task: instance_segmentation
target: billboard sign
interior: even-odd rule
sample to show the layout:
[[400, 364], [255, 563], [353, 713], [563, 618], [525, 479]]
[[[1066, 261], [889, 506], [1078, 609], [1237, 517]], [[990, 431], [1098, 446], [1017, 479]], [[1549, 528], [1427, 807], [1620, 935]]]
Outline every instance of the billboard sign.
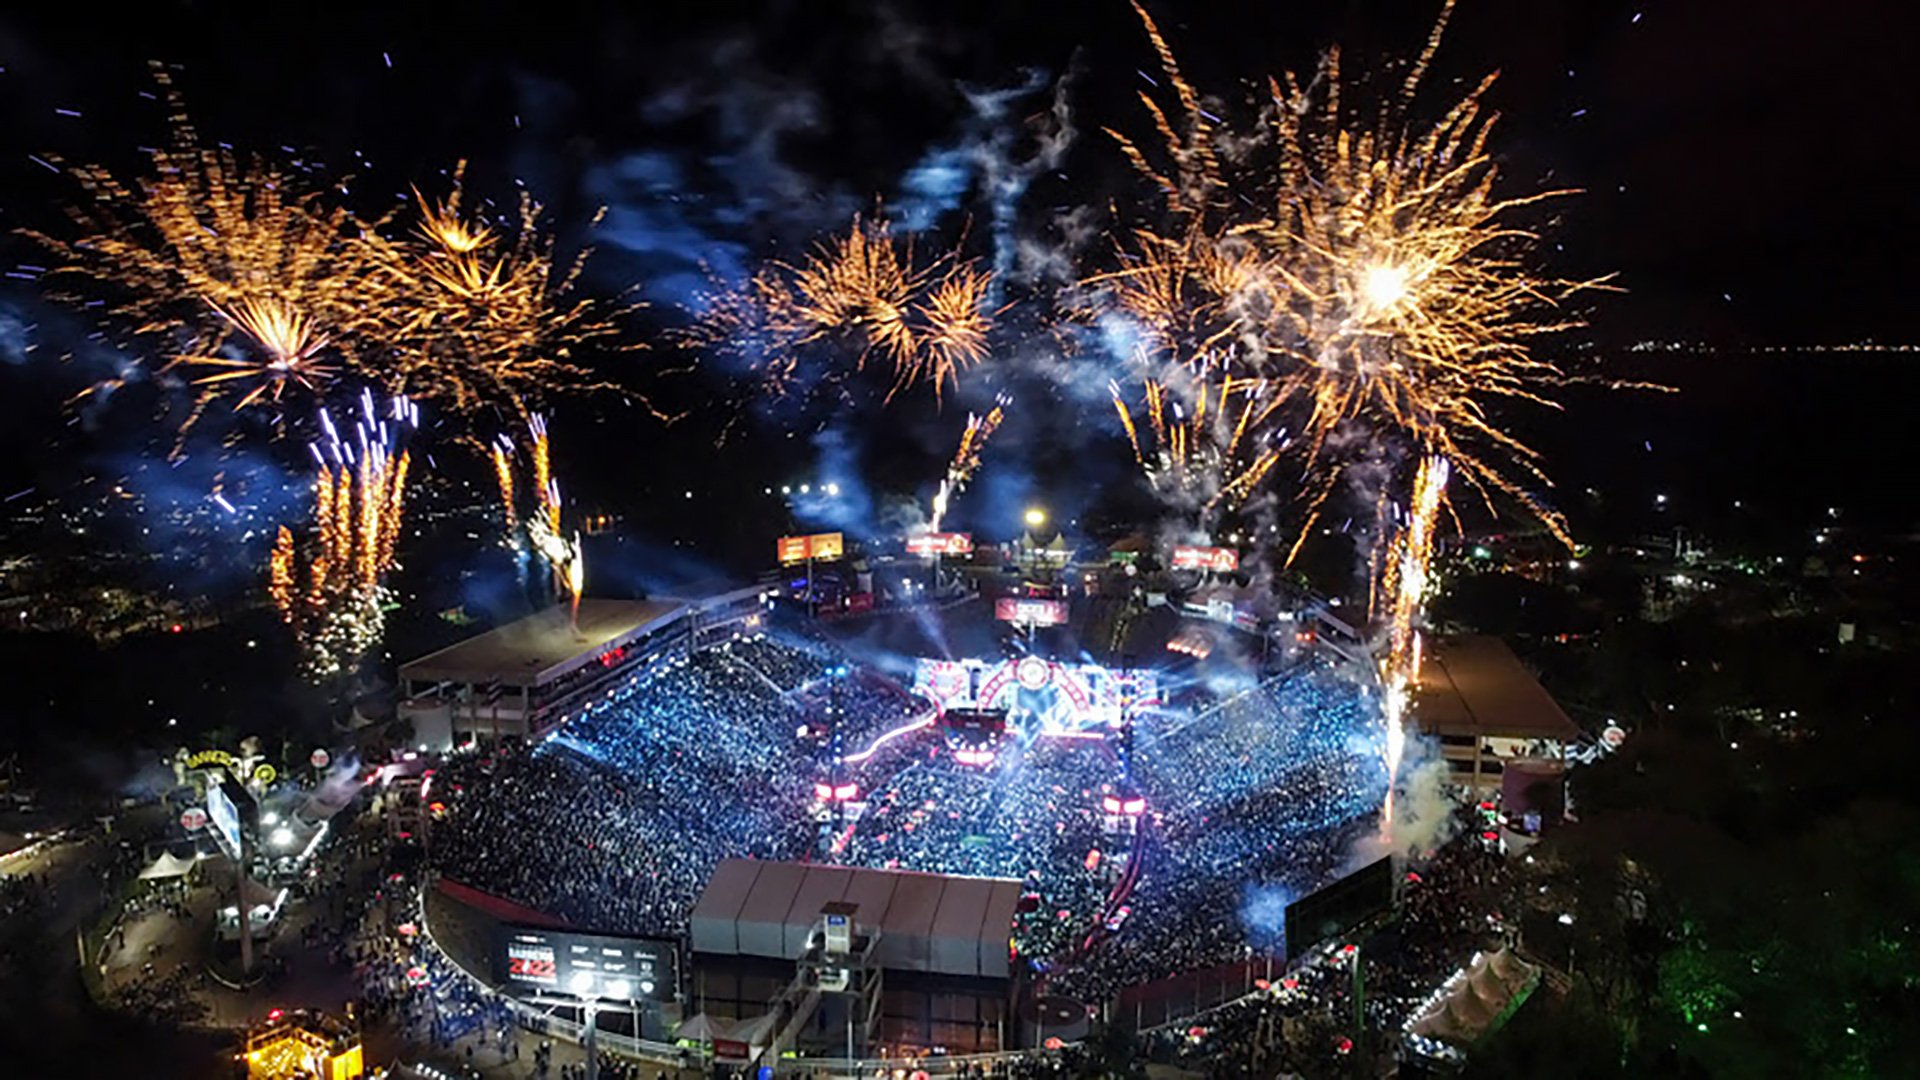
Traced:
[[552, 990], [619, 1001], [644, 1002], [672, 1002], [677, 994], [677, 953], [673, 942], [522, 927], [505, 927], [506, 939], [503, 953], [506, 981], [527, 990]]
[[1239, 564], [1237, 551], [1230, 548], [1208, 547], [1181, 545], [1173, 548], [1172, 567], [1178, 570], [1201, 570], [1217, 572], [1231, 572], [1237, 570]]
[[910, 554], [922, 556], [957, 556], [970, 554], [973, 550], [971, 535], [966, 533], [936, 533], [930, 532], [910, 536], [905, 546]]
[[1032, 626], [1051, 626], [1064, 624], [1068, 621], [1067, 604], [1062, 600], [1010, 597], [1002, 597], [996, 601], [995, 612], [997, 620]]
[[206, 787], [207, 805], [207, 817], [226, 854], [237, 858], [241, 850], [241, 837], [238, 811], [220, 783], [208, 783]]
[[777, 556], [782, 566], [812, 560], [836, 560], [842, 558], [844, 553], [844, 538], [841, 532], [782, 537], [777, 540]]
[[1286, 954], [1289, 959], [1300, 957], [1319, 943], [1345, 933], [1361, 923], [1392, 907], [1395, 879], [1391, 857], [1384, 857], [1286, 906], [1284, 919]]

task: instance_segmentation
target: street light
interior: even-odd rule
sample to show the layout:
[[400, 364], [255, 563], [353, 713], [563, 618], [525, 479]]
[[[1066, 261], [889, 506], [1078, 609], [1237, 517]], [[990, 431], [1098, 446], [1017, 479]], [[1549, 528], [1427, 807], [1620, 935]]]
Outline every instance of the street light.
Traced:
[[1026, 510], [1024, 516], [1025, 524], [1031, 528], [1038, 528], [1044, 526], [1048, 519], [1046, 511], [1039, 507], [1031, 507]]

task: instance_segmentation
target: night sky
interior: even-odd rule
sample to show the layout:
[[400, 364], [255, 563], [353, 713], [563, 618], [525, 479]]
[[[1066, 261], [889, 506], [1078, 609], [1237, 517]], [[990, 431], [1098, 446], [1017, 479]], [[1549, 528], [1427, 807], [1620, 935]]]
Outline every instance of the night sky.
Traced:
[[[1140, 132], [1147, 122], [1133, 96], [1155, 59], [1125, 2], [1048, 4], [715, 3], [566, 9], [490, 3], [389, 12], [169, 1], [124, 8], [45, 3], [0, 15], [0, 227], [57, 226], [72, 186], [28, 157], [49, 152], [138, 171], [138, 146], [164, 138], [163, 109], [142, 97], [150, 58], [174, 64], [204, 139], [316, 162], [353, 180], [370, 211], [466, 157], [471, 189], [509, 205], [521, 181], [548, 206], [564, 243], [578, 243], [595, 208], [607, 206], [588, 280], [597, 292], [637, 289], [652, 304], [642, 332], [670, 323], [703, 273], [731, 274], [770, 254], [795, 251], [873, 204], [985, 255], [995, 214], [978, 155], [1027, 164], [1011, 214], [1019, 235], [1048, 236], [1069, 208], [1143, 197], [1103, 127]], [[1490, 99], [1503, 115], [1496, 141], [1513, 194], [1545, 185], [1586, 191], [1559, 204], [1544, 259], [1568, 277], [1614, 273], [1624, 290], [1589, 305], [1590, 328], [1559, 347], [1607, 353], [1636, 341], [1701, 341], [1725, 348], [1920, 341], [1907, 275], [1917, 226], [1910, 181], [1919, 163], [1907, 110], [1920, 48], [1890, 3], [1462, 1], [1421, 101], [1435, 110], [1488, 70], [1503, 73]], [[1911, 509], [1876, 471], [1914, 451], [1902, 405], [1920, 385], [1909, 357], [1723, 357], [1646, 371], [1686, 392], [1656, 401], [1575, 393], [1569, 413], [1521, 420], [1548, 452], [1563, 492], [1614, 482], [1637, 498], [1668, 487], [1701, 503], [1790, 486], [1793, 512], [1838, 497], [1906, 526]], [[1311, 66], [1330, 43], [1343, 43], [1349, 73], [1418, 50], [1437, 5], [1351, 1], [1325, 4], [1161, 3], [1152, 7], [1195, 83], [1240, 117], [1256, 78]], [[695, 374], [657, 391], [698, 416], [665, 434], [602, 402], [570, 438], [603, 468], [583, 488], [609, 502], [637, 499], [636, 519], [668, 540], [682, 530], [660, 503], [695, 486], [702, 500], [740, 497], [837, 450], [764, 428], [665, 477], [648, 463], [710, 438], [714, 385]], [[60, 401], [84, 382], [81, 364], [58, 365], [56, 339], [90, 327], [49, 311], [27, 282], [4, 281], [0, 349], [7, 357], [6, 485], [58, 481], [37, 451], [74, 416]], [[987, 468], [979, 498], [997, 508], [1039, 494], [1092, 513], [1092, 500], [1064, 493], [1052, 460], [1071, 456], [1079, 488], [1113, 487], [1129, 475], [1104, 417], [1099, 454], [1033, 408], [1009, 423], [1007, 464]], [[895, 410], [838, 453], [880, 486], [928, 484], [959, 423], [922, 403]], [[139, 417], [87, 417], [86, 460], [133, 446]], [[1060, 82], [1071, 141], [1053, 167], [1031, 166]], [[46, 258], [12, 235], [0, 247], [8, 266]]]

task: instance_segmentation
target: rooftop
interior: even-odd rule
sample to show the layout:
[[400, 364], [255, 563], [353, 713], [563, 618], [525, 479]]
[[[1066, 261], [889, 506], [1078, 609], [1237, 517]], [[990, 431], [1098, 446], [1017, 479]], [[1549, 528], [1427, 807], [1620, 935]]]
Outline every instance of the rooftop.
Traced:
[[1430, 646], [1423, 663], [1415, 698], [1415, 720], [1422, 731], [1439, 734], [1572, 741], [1580, 736], [1580, 730], [1502, 640], [1486, 635], [1441, 639]]
[[486, 632], [400, 666], [401, 678], [478, 684], [497, 680], [505, 686], [538, 686], [556, 678], [609, 648], [626, 643], [680, 612], [682, 603], [584, 598], [580, 601], [577, 632], [570, 626], [566, 606], [559, 605]]

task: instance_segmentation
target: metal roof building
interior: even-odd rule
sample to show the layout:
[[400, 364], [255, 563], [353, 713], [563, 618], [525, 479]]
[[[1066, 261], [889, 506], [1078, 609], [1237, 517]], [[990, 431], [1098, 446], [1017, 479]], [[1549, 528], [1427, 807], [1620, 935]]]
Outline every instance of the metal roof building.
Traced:
[[1504, 642], [1488, 635], [1438, 639], [1425, 656], [1415, 690], [1413, 718], [1420, 730], [1436, 738], [1456, 780], [1478, 787], [1498, 786], [1507, 761], [1545, 762], [1559, 768], [1566, 745], [1581, 738], [1580, 729]]
[[962, 976], [1008, 978], [1010, 931], [1023, 886], [1018, 881], [729, 858], [719, 864], [691, 914], [691, 948], [698, 953], [798, 960], [826, 904], [840, 902], [857, 906], [855, 921], [865, 932], [879, 931], [876, 959], [887, 970]]

